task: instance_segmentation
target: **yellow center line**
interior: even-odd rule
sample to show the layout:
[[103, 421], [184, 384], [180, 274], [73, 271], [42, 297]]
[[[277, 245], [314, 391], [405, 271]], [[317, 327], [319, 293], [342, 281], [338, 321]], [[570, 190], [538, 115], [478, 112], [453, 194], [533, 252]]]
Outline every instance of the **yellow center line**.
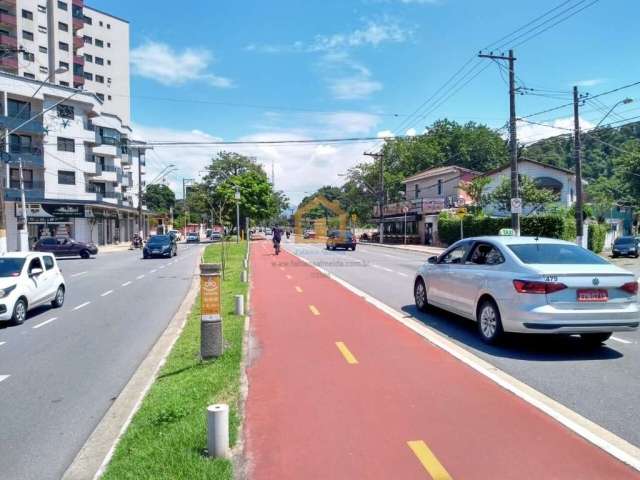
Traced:
[[302, 293], [304, 291], [300, 288], [302, 287], [296, 286], [295, 288], [298, 293]]
[[287, 274], [286, 277], [289, 281], [290, 280], [292, 279], [292, 276]]
[[342, 354], [346, 361], [350, 364], [358, 364], [358, 361], [343, 342], [336, 342], [336, 345], [339, 350]]
[[310, 305], [309, 308], [311, 312], [315, 315], [320, 315], [320, 313], [316, 307], [312, 305]]
[[452, 478], [423, 440], [416, 440], [414, 441], [408, 441], [407, 443], [409, 447], [418, 458], [433, 480], [452, 480]]

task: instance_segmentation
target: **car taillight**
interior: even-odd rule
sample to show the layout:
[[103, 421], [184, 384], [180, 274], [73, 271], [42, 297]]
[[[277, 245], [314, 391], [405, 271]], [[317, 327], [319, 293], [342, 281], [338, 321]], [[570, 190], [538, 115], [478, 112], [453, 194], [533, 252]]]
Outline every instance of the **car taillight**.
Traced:
[[567, 286], [561, 283], [553, 282], [530, 281], [518, 280], [514, 280], [513, 283], [515, 288], [518, 293], [539, 294], [548, 294], [556, 292], [567, 288]]
[[634, 295], [638, 293], [638, 284], [637, 280], [632, 282], [628, 282], [622, 285], [620, 288], [630, 294]]

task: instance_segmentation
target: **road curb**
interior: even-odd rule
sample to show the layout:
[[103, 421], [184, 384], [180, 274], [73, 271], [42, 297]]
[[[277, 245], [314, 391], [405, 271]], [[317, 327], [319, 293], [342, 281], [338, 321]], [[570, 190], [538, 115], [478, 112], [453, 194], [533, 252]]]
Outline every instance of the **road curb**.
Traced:
[[193, 281], [187, 293], [178, 310], [149, 352], [94, 430], [63, 475], [61, 480], [77, 480], [98, 479], [104, 472], [120, 439], [127, 429], [133, 417], [141, 405], [146, 394], [155, 381], [158, 373], [180, 335], [185, 325], [199, 289], [198, 263], [193, 272]]
[[451, 341], [446, 337], [428, 327], [410, 315], [405, 314], [396, 310], [310, 261], [289, 251], [293, 255], [316, 269], [324, 275], [333, 280], [390, 316], [430, 342], [489, 379], [549, 416], [573, 432], [617, 459], [640, 472], [640, 449], [616, 435], [513, 377]]
[[392, 244], [384, 244], [364, 242], [359, 242], [358, 245], [367, 246], [371, 246], [396, 250], [402, 251], [417, 252], [421, 253], [434, 255], [438, 255], [446, 249], [438, 247], [434, 247], [429, 251], [425, 249], [421, 248], [412, 248], [411, 246], [403, 247], [405, 246], [400, 247]]

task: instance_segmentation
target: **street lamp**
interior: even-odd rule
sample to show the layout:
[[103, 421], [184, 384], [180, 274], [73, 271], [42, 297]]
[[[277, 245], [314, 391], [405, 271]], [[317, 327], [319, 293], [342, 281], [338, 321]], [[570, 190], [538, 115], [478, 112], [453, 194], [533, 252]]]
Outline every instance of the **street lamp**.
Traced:
[[616, 107], [622, 104], [626, 105], [632, 103], [634, 100], [631, 98], [626, 98], [624, 99], [619, 101], [611, 107], [611, 108], [598, 123], [594, 128], [595, 129], [599, 127], [603, 122], [613, 111]]
[[239, 204], [241, 197], [239, 189], [239, 188], [236, 184], [235, 188], [235, 192], [234, 197], [236, 204], [236, 243], [239, 243], [239, 234], [240, 236], [239, 227]]

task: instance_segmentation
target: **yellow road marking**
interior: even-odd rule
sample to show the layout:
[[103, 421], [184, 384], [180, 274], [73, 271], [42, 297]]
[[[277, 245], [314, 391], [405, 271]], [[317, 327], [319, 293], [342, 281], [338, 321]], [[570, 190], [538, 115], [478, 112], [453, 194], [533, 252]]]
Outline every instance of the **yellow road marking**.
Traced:
[[424, 441], [420, 440], [408, 441], [407, 443], [409, 447], [418, 458], [433, 480], [452, 480], [452, 478], [433, 453], [429, 448]]
[[315, 315], [320, 315], [320, 313], [316, 307], [312, 305], [310, 305], [309, 308], [311, 312]]
[[302, 293], [304, 291], [300, 288], [302, 287], [296, 286], [295, 288], [298, 293]]
[[286, 278], [290, 280], [291, 278], [292, 280], [292, 276], [287, 274], [286, 277]]
[[336, 342], [336, 345], [339, 350], [342, 354], [346, 361], [350, 364], [358, 364], [358, 361], [343, 342]]

